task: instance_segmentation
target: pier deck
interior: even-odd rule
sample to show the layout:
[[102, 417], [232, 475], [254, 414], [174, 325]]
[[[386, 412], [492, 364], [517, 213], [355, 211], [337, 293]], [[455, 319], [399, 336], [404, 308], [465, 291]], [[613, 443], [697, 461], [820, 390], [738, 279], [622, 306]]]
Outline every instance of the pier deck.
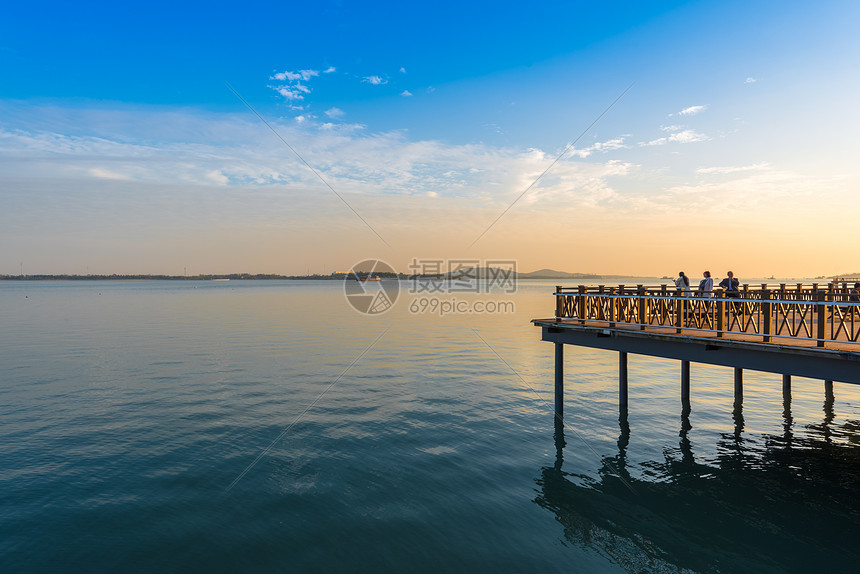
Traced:
[[562, 413], [563, 383], [563, 348], [565, 344], [619, 351], [619, 401], [624, 409], [627, 403], [627, 352], [681, 360], [681, 400], [688, 403], [690, 395], [690, 362], [734, 367], [735, 373], [735, 400], [742, 401], [744, 368], [783, 374], [783, 392], [790, 397], [791, 375], [824, 379], [827, 391], [832, 393], [833, 380], [860, 385], [860, 304], [845, 286], [832, 283], [825, 288], [802, 286], [750, 289], [747, 284], [738, 292], [725, 293], [718, 289], [710, 294], [684, 293], [662, 286], [658, 288], [634, 287], [556, 287], [556, 317], [531, 321], [542, 330], [542, 339], [556, 344], [556, 413]]

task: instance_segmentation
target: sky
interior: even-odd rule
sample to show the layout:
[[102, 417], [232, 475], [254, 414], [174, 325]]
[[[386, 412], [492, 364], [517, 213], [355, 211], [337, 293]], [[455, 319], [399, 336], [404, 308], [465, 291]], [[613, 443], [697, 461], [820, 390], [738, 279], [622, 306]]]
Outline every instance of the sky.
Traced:
[[856, 224], [860, 209], [858, 146], [860, 87], [860, 4], [851, 1], [597, 2], [329, 2], [218, 2], [47, 2], [6, 5], [0, 25], [0, 274], [80, 274], [333, 273], [368, 258], [380, 258], [402, 272], [417, 260], [515, 260], [520, 272], [548, 268], [572, 272], [652, 276], [734, 272], [741, 277], [809, 277], [860, 271]]

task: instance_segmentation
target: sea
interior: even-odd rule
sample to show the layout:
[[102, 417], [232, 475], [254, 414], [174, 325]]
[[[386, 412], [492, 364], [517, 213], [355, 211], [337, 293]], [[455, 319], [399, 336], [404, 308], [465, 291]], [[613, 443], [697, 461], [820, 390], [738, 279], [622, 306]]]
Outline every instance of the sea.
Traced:
[[512, 289], [483, 293], [420, 292], [404, 280], [387, 312], [357, 312], [340, 281], [173, 281], [0, 281], [0, 571], [9, 572], [856, 572], [860, 553], [860, 387], [837, 382], [829, 395], [823, 381], [794, 377], [791, 402], [783, 402], [781, 375], [745, 371], [743, 405], [734, 406], [732, 369], [692, 364], [691, 410], [681, 408], [679, 362], [629, 355], [629, 410], [619, 412], [617, 353], [566, 346], [564, 422], [553, 417], [554, 349], [529, 320], [553, 316], [555, 281], [522, 280]]

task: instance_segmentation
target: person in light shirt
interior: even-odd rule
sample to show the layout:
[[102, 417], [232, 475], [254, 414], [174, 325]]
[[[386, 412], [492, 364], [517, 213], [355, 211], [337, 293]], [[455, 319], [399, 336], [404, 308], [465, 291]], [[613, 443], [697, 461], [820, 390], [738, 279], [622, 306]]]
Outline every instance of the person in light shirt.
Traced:
[[687, 296], [690, 290], [689, 285], [689, 278], [681, 270], [678, 277], [674, 282], [677, 288], [682, 291], [682, 296]]
[[699, 282], [698, 292], [699, 296], [706, 297], [711, 297], [713, 289], [713, 280], [709, 271], [703, 271], [703, 279]]

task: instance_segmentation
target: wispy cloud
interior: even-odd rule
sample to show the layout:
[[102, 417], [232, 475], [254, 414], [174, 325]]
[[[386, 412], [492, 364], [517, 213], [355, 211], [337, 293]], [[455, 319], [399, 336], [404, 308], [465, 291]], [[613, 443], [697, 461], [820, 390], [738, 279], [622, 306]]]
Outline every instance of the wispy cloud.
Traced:
[[669, 135], [646, 142], [640, 142], [639, 146], [652, 146], [663, 145], [671, 143], [682, 143], [682, 144], [706, 141], [710, 139], [707, 135], [700, 133], [690, 129], [686, 129]]
[[[731, 214], [733, 218], [742, 213], [759, 213], [755, 210], [761, 206], [775, 207], [792, 205], [798, 207], [816, 199], [822, 190], [839, 189], [844, 184], [839, 176], [822, 177], [806, 175], [764, 164], [746, 166], [701, 168], [696, 172], [707, 177], [692, 182], [670, 187], [660, 194], [639, 197], [630, 204], [630, 209], [641, 209], [652, 212], [682, 212], [689, 211], [698, 213]], [[714, 179], [714, 175], [728, 176]]]
[[[103, 114], [96, 110], [69, 115], [67, 121], [79, 135], [71, 136], [37, 128], [39, 118], [61, 113], [33, 107], [17, 114], [37, 121], [22, 120], [20, 129], [0, 128], [0, 160], [5, 159], [3, 172], [6, 177], [39, 175], [70, 180], [122, 179], [139, 183], [238, 186], [301, 185], [312, 189], [319, 184], [311, 171], [284, 152], [282, 145], [258, 126], [253, 117], [226, 115], [184, 116], [181, 130], [168, 138], [168, 131], [181, 123], [168, 113], [133, 110]], [[408, 140], [405, 132], [368, 133], [363, 125], [319, 122], [312, 114], [304, 113], [294, 118], [272, 120], [273, 127], [340, 192], [410, 196], [434, 194], [441, 198], [481, 198], [486, 202], [502, 204], [546, 167], [548, 154], [540, 150], [525, 151], [483, 144], [451, 145], [440, 142]], [[565, 197], [571, 193], [586, 200], [609, 196], [610, 187], [602, 178], [622, 173], [621, 163], [588, 163], [579, 161], [561, 161], [535, 191], [535, 197]], [[623, 148], [623, 137], [590, 145], [588, 154]], [[339, 111], [334, 107], [325, 115], [338, 117]], [[130, 136], [141, 129], [139, 142]], [[161, 125], [162, 133], [148, 132]], [[160, 141], [157, 147], [146, 143], [153, 140]]]
[[747, 84], [755, 83], [758, 80], [755, 78], [751, 77], [747, 77], [744, 83]]
[[689, 129], [669, 135], [669, 142], [686, 143], [690, 143], [706, 141], [710, 138], [704, 134], [699, 133]]
[[716, 167], [700, 168], [696, 170], [696, 173], [703, 174], [729, 174], [742, 172], [770, 170], [770, 166], [767, 162], [743, 166], [720, 166]]
[[315, 70], [301, 70], [297, 72], [286, 71], [274, 74], [270, 79], [285, 81], [295, 81], [302, 80], [307, 81], [314, 77], [319, 76], [319, 72]]
[[325, 74], [330, 74], [336, 72], [336, 68], [333, 66], [331, 66], [322, 72]]
[[383, 85], [388, 83], [388, 80], [381, 77], [377, 75], [370, 76], [364, 77], [362, 81], [366, 83], [369, 83], [373, 85]]
[[595, 152], [600, 152], [604, 153], [615, 150], [624, 149], [628, 147], [624, 142], [626, 136], [622, 136], [617, 138], [611, 139], [604, 142], [596, 142], [587, 148], [579, 149], [574, 148], [570, 153], [571, 156], [576, 156], [582, 158], [587, 158]]
[[119, 180], [127, 180], [131, 179], [128, 175], [120, 173], [99, 167], [95, 167], [88, 170], [89, 174], [94, 177], [102, 179]]
[[345, 112], [339, 108], [333, 107], [325, 111], [326, 116], [332, 119], [336, 119], [344, 116]]
[[405, 74], [406, 72], [406, 71], [405, 67], [401, 67], [399, 70], [399, 72]]
[[704, 105], [698, 105], [694, 106], [690, 106], [677, 113], [682, 116], [690, 116], [698, 114], [706, 110], [708, 106]]
[[407, 90], [403, 90], [400, 95], [404, 97], [409, 97], [413, 95], [412, 93]]

